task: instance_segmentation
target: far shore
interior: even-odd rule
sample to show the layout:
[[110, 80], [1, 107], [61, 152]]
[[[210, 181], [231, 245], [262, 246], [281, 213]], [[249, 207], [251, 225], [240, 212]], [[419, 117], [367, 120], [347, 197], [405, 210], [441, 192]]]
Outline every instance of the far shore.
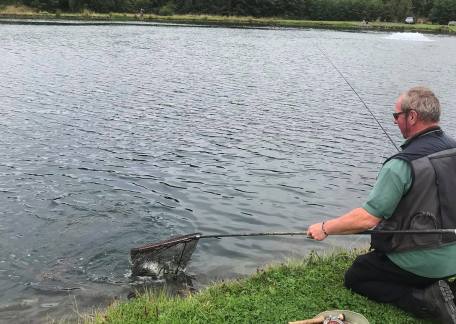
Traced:
[[123, 24], [138, 24], [159, 23], [182, 24], [210, 26], [272, 28], [276, 27], [289, 28], [310, 28], [359, 31], [379, 31], [412, 32], [443, 34], [456, 34], [456, 26], [452, 26], [432, 24], [413, 24], [380, 22], [377, 21], [365, 23], [358, 21], [322, 21], [300, 20], [276, 18], [259, 18], [249, 17], [227, 16], [195, 15], [181, 15], [163, 16], [148, 14], [143, 15], [126, 13], [112, 13], [106, 14], [89, 12], [73, 13], [23, 12], [12, 12], [0, 9], [0, 24], [63, 24], [68, 25], [72, 20], [77, 24]]

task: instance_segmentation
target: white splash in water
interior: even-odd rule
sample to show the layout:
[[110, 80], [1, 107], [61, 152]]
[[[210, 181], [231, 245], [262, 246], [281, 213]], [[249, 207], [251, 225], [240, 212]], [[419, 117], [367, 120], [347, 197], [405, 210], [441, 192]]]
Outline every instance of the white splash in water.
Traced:
[[428, 42], [434, 41], [425, 36], [421, 33], [407, 32], [395, 32], [385, 37], [386, 39], [399, 40], [411, 41]]

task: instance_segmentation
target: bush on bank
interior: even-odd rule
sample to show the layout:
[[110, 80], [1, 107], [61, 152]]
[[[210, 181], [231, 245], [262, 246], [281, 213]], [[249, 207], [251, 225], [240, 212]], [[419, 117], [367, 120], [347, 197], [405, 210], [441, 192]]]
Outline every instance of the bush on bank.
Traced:
[[364, 31], [371, 30], [375, 31], [400, 32], [408, 31], [415, 32], [452, 34], [456, 33], [456, 25], [416, 24], [391, 23], [387, 22], [371, 22], [368, 24], [364, 24], [359, 21], [336, 21], [287, 19], [271, 18], [262, 18], [231, 16], [197, 15], [170, 15], [170, 8], [166, 8], [162, 13], [163, 15], [144, 14], [144, 15], [111, 12], [106, 14], [97, 13], [89, 10], [85, 10], [80, 13], [71, 13], [58, 11], [55, 13], [51, 13], [43, 11], [38, 12], [30, 7], [23, 7], [12, 6], [0, 7], [0, 23], [12, 23], [8, 20], [13, 19], [15, 24], [20, 24], [22, 18], [28, 24], [35, 19], [40, 20], [50, 20], [46, 23], [52, 24], [56, 20], [101, 21], [109, 22], [114, 21], [117, 23], [122, 22], [133, 23], [138, 21], [147, 22], [160, 22], [186, 24], [194, 24], [205, 25], [259, 27], [316, 28], [338, 30], [360, 30]]
[[372, 323], [430, 323], [426, 321], [420, 321], [392, 306], [373, 302], [346, 289], [343, 285], [343, 276], [359, 251], [338, 251], [325, 256], [312, 253], [304, 261], [294, 261], [284, 264], [271, 266], [258, 272], [250, 277], [233, 281], [216, 283], [200, 292], [184, 298], [172, 297], [162, 293], [149, 293], [127, 302], [120, 302], [109, 307], [106, 311], [87, 318], [86, 323], [286, 323], [290, 321], [311, 318], [323, 311], [334, 309], [346, 309], [361, 313]]
[[141, 10], [148, 14], [163, 14], [167, 15], [200, 14], [231, 16], [275, 17], [314, 20], [340, 20], [345, 21], [366, 19], [371, 21], [376, 20], [392, 22], [404, 22], [405, 17], [410, 16], [443, 24], [456, 19], [456, 0], [114, 0], [0, 0], [0, 7], [8, 5], [24, 5], [39, 10], [53, 12], [57, 11], [79, 13], [89, 10], [94, 12], [103, 13], [116, 12], [137, 13]]

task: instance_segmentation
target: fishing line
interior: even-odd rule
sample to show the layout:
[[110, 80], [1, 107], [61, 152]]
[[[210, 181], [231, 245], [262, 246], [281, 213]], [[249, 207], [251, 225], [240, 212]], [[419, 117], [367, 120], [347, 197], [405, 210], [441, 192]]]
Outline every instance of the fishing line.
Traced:
[[[343, 74], [337, 67], [330, 58], [324, 50], [316, 43], [316, 46], [328, 61], [338, 73], [350, 88], [356, 95], [360, 101], [376, 122], [380, 128], [387, 137], [392, 144], [396, 149], [397, 151], [401, 151], [399, 149], [383, 126], [375, 116], [371, 110], [362, 98], [354, 88]], [[361, 236], [357, 236], [355, 240], [356, 241], [352, 241], [351, 246], [358, 243], [362, 238]], [[383, 150], [382, 157], [384, 153], [384, 151]], [[383, 149], [386, 150], [386, 147]]]
[[323, 49], [318, 46], [318, 43], [316, 46], [323, 54], [330, 63], [343, 79], [351, 89], [356, 95], [361, 102], [377, 123], [383, 132], [387, 137], [399, 153], [400, 150], [389, 135], [386, 130], [375, 116], [361, 97], [358, 93], [337, 67], [332, 61]]
[[[307, 236], [307, 232], [272, 232], [250, 233], [215, 234], [207, 235], [203, 235], [199, 233], [188, 234], [183, 236], [173, 237], [166, 240], [137, 247], [130, 250], [130, 254], [132, 265], [132, 275], [141, 275], [148, 272], [148, 270], [157, 270], [164, 273], [169, 272], [177, 273], [179, 269], [184, 269], [186, 265], [190, 260], [192, 254], [195, 249], [199, 239], [213, 238], [218, 239], [226, 237], [242, 237], [265, 236], [294, 236], [296, 235]], [[399, 152], [399, 149], [394, 142], [385, 129], [361, 97], [342, 73], [331, 60], [324, 50], [320, 48], [317, 43], [317, 47], [352, 90], [376, 122], [392, 144]], [[362, 232], [353, 234], [416, 234], [434, 234], [451, 233], [456, 234], [456, 229], [440, 229], [438, 230], [403, 230], [389, 231], [369, 230]]]

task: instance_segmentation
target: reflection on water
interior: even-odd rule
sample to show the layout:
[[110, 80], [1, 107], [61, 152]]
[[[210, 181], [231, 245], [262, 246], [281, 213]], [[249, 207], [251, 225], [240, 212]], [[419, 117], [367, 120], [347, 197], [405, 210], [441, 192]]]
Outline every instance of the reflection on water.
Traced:
[[[337, 215], [362, 203], [373, 183], [383, 159], [395, 151], [370, 115], [317, 47], [324, 49], [398, 144], [402, 141], [390, 117], [393, 103], [400, 91], [417, 84], [427, 84], [436, 90], [444, 107], [443, 126], [454, 136], [454, 97], [455, 43], [450, 36], [427, 36], [432, 42], [390, 42], [384, 33], [353, 33], [305, 30], [269, 30], [210, 28], [128, 26], [27, 26], [1, 25], [0, 30], [0, 94], [2, 109], [0, 121], [0, 202], [2, 206], [0, 226], [0, 321], [18, 321], [22, 319], [71, 316], [91, 306], [106, 305], [116, 298], [124, 298], [131, 290], [128, 255], [130, 248], [187, 233], [220, 234], [250, 232], [305, 230], [307, 224]], [[195, 277], [194, 283], [202, 285], [211, 280], [247, 274], [264, 264], [304, 255], [311, 249], [325, 249], [341, 245], [351, 247], [366, 243], [362, 237], [333, 238], [321, 243], [295, 237], [202, 239], [193, 255], [189, 270]]]

